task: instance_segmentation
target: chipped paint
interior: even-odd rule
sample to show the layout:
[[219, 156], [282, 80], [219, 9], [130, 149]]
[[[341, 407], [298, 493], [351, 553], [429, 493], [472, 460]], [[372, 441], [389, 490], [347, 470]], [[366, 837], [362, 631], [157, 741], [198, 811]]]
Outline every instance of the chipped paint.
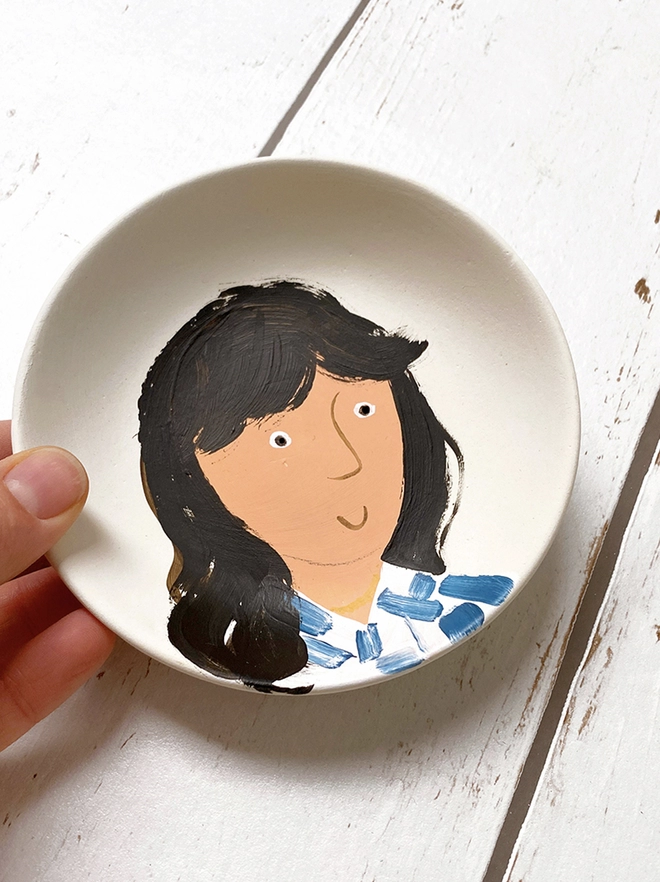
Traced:
[[577, 698], [576, 693], [573, 693], [570, 698], [566, 707], [564, 718], [560, 725], [560, 735], [558, 747], [559, 754], [564, 749], [575, 709]]
[[584, 663], [585, 667], [589, 664], [592, 658], [602, 642], [602, 638], [601, 634], [597, 631], [594, 636], [590, 647]]
[[[554, 644], [558, 636], [561, 620], [560, 620], [555, 627], [553, 635], [540, 660], [540, 664], [522, 710], [520, 718], [515, 730], [516, 734], [521, 731], [525, 726], [527, 721], [526, 719], [533, 699], [539, 686], [542, 675]], [[571, 627], [567, 633], [570, 634]]]
[[578, 731], [578, 739], [581, 735], [588, 724], [592, 716], [595, 711], [595, 706], [592, 704], [590, 704], [587, 709], [580, 724]]
[[651, 303], [650, 289], [645, 278], [640, 278], [636, 284], [634, 290], [637, 295], [642, 302], [647, 304]]
[[[34, 803], [32, 820], [24, 821], [25, 827], [20, 839], [16, 835], [19, 824], [15, 823], [9, 850], [15, 851], [16, 875], [21, 876], [20, 861], [32, 857], [19, 855], [19, 844], [29, 841], [28, 836], [36, 835], [34, 852], [45, 865], [52, 856], [51, 841], [59, 830], [66, 830], [68, 824], [84, 833], [86, 850], [71, 850], [68, 864], [63, 854], [50, 871], [53, 875], [77, 869], [80, 876], [103, 874], [105, 864], [101, 864], [108, 851], [107, 824], [97, 822], [115, 814], [116, 834], [114, 838], [120, 843], [130, 837], [132, 817], [143, 811], [142, 799], [147, 807], [154, 803], [154, 793], [158, 794], [159, 781], [153, 781], [152, 755], [170, 763], [163, 780], [172, 785], [171, 796], [168, 792], [153, 821], [166, 831], [159, 842], [157, 837], [152, 837], [159, 846], [148, 856], [156, 858], [149, 871], [158, 876], [158, 860], [167, 875], [167, 866], [175, 866], [186, 834], [195, 835], [195, 824], [185, 812], [180, 811], [179, 788], [185, 793], [185, 777], [182, 782], [176, 777], [179, 768], [186, 769], [189, 742], [195, 749], [208, 730], [215, 739], [211, 746], [200, 745], [193, 755], [197, 764], [196, 779], [200, 799], [213, 795], [213, 788], [217, 791], [220, 773], [228, 770], [238, 808], [233, 819], [219, 815], [216, 805], [210, 808], [207, 829], [214, 817], [222, 820], [222, 836], [198, 836], [200, 865], [211, 866], [215, 855], [223, 855], [226, 839], [231, 845], [234, 822], [262, 811], [264, 847], [270, 845], [268, 821], [282, 812], [282, 803], [294, 820], [296, 807], [292, 801], [288, 808], [283, 798], [290, 796], [291, 789], [275, 787], [277, 780], [269, 790], [270, 799], [264, 801], [263, 787], [252, 780], [256, 761], [279, 767], [278, 772], [294, 769], [294, 786], [300, 788], [308, 776], [325, 799], [324, 810], [330, 825], [339, 818], [355, 817], [352, 843], [346, 849], [358, 871], [360, 864], [364, 867], [364, 882], [371, 882], [379, 874], [406, 879], [405, 865], [398, 855], [407, 851], [409, 878], [421, 879], [439, 875], [437, 859], [440, 854], [441, 866], [447, 863], [448, 873], [480, 879], [481, 871], [474, 854], [479, 854], [485, 840], [489, 844], [507, 809], [500, 808], [509, 798], [511, 778], [526, 753], [531, 731], [537, 724], [555, 666], [561, 664], [554, 646], [533, 703], [533, 711], [528, 712], [523, 738], [512, 744], [511, 734], [559, 614], [543, 619], [538, 638], [542, 643], [537, 652], [533, 643], [527, 647], [525, 662], [531, 665], [516, 680], [508, 669], [502, 671], [502, 680], [494, 679], [494, 693], [488, 695], [488, 700], [477, 703], [467, 691], [468, 669], [463, 681], [462, 693], [450, 682], [451, 690], [458, 695], [458, 713], [452, 719], [443, 719], [441, 702], [431, 709], [437, 721], [424, 726], [425, 711], [421, 711], [416, 721], [392, 714], [397, 721], [396, 726], [373, 704], [374, 712], [350, 718], [347, 734], [317, 734], [313, 726], [306, 739], [311, 739], [312, 746], [316, 737], [320, 756], [304, 768], [296, 755], [297, 736], [286, 727], [294, 728], [286, 713], [282, 730], [274, 735], [272, 729], [262, 734], [257, 724], [245, 723], [248, 712], [235, 693], [228, 693], [221, 702], [226, 709], [205, 706], [208, 688], [200, 681], [185, 687], [182, 676], [165, 672], [160, 665], [154, 665], [154, 677], [142, 687], [141, 696], [128, 708], [137, 715], [138, 731], [146, 731], [153, 722], [154, 706], [164, 732], [175, 731], [176, 739], [156, 739], [154, 744], [140, 745], [146, 755], [131, 769], [131, 775], [105, 790], [96, 805], [85, 805], [85, 788], [94, 789], [93, 777], [88, 775], [92, 763], [100, 768], [109, 766], [109, 782], [113, 779], [111, 773], [116, 736], [111, 742], [101, 725], [106, 718], [114, 722], [126, 707], [126, 687], [118, 689], [124, 669], [113, 666], [102, 690], [95, 689], [94, 703], [103, 699], [102, 713], [90, 715], [90, 734], [84, 733], [86, 744], [88, 739], [99, 738], [99, 748], [90, 758], [83, 759], [83, 774], [77, 777], [82, 801], [70, 798], [69, 776], [55, 777], [57, 786], [46, 787], [46, 792]], [[630, 297], [625, 278], [620, 283], [615, 272], [628, 261], [641, 259], [643, 270], [650, 276], [649, 283], [655, 279], [651, 294], [654, 300], [658, 289], [652, 267], [646, 265], [646, 250], [651, 239], [655, 240], [650, 252], [660, 242], [660, 210], [652, 212], [652, 203], [645, 209], [642, 201], [649, 198], [649, 171], [652, 172], [653, 157], [641, 152], [641, 138], [638, 134], [645, 116], [650, 118], [652, 104], [647, 95], [658, 93], [657, 82], [648, 87], [644, 62], [652, 57], [642, 24], [650, 24], [648, 30], [657, 32], [653, 15], [645, 16], [648, 0], [638, 4], [619, 3], [610, 7], [603, 3], [600, 15], [590, 15], [588, 8], [575, 7], [571, 11], [571, 28], [563, 28], [569, 40], [573, 40], [580, 50], [574, 54], [571, 50], [573, 44], [564, 46], [565, 51], [556, 51], [557, 29], [539, 27], [539, 20], [561, 23], [549, 4], [539, 10], [539, 19], [529, 28], [538, 57], [551, 59], [553, 76], [549, 77], [547, 101], [543, 101], [551, 120], [553, 111], [558, 125], [548, 127], [548, 142], [564, 179], [564, 186], [551, 194], [536, 190], [530, 180], [525, 191], [528, 203], [524, 208], [545, 217], [546, 240], [540, 246], [532, 233], [522, 232], [523, 243], [517, 242], [523, 253], [526, 253], [531, 267], [547, 285], [556, 302], [557, 309], [569, 322], [567, 331], [576, 344], [576, 360], [582, 365], [584, 401], [589, 409], [585, 413], [585, 436], [590, 448], [588, 458], [582, 460], [581, 484], [578, 485], [578, 502], [585, 507], [579, 509], [579, 528], [559, 547], [556, 576], [553, 578], [553, 610], [566, 609], [555, 644], [558, 646], [577, 597], [589, 544], [609, 509], [612, 509], [618, 491], [618, 482], [625, 472], [637, 436], [637, 426], [644, 422], [638, 414], [647, 407], [646, 397], [650, 386], [654, 395], [657, 386], [644, 378], [649, 375], [642, 372], [638, 381], [630, 377], [614, 384], [619, 353], [614, 351], [613, 340], [620, 342], [626, 327], [632, 327], [633, 321], [643, 322], [650, 306], [645, 306], [643, 311]], [[378, 42], [361, 28], [356, 57], [343, 58], [337, 75], [330, 70], [315, 92], [317, 112], [313, 106], [307, 118], [291, 127], [300, 131], [289, 143], [292, 150], [305, 151], [305, 146], [313, 142], [315, 131], [333, 130], [333, 103], [345, 105], [339, 109], [349, 140], [363, 147], [371, 161], [399, 163], [406, 171], [426, 179], [439, 178], [442, 181], [444, 166], [437, 158], [438, 151], [429, 148], [429, 156], [425, 154], [425, 144], [438, 144], [438, 129], [443, 144], [453, 155], [459, 155], [460, 133], [465, 130], [464, 115], [466, 106], [475, 122], [478, 135], [478, 116], [490, 120], [488, 109], [480, 114], [481, 102], [492, 96], [488, 79], [497, 86], [500, 60], [508, 56], [507, 65], [502, 67], [505, 78], [508, 69], [512, 69], [510, 93], [507, 92], [509, 106], [513, 109], [522, 105], [530, 84], [521, 81], [519, 88], [513, 75], [516, 67], [511, 65], [511, 54], [508, 49], [516, 37], [514, 56], [529, 51], [529, 40], [525, 41], [524, 16], [506, 14], [499, 35], [501, 39], [499, 45], [494, 40], [489, 53], [488, 66], [475, 63], [474, 57], [471, 64], [456, 62], [457, 55], [442, 53], [439, 30], [429, 28], [409, 51], [410, 60], [396, 54], [397, 43], [403, 40], [406, 6], [396, 7], [397, 27], [384, 32], [382, 41], [392, 56], [392, 74], [410, 82], [398, 105], [391, 99], [380, 119], [390, 137], [380, 138], [372, 125], [366, 125], [370, 117], [370, 77], [389, 85], [389, 77], [376, 57]], [[383, 722], [391, 726], [389, 735], [390, 744], [400, 733], [404, 741], [418, 741], [420, 747], [420, 776], [417, 794], [418, 809], [401, 813], [397, 820], [400, 837], [368, 860], [371, 828], [368, 826], [373, 813], [386, 809], [388, 792], [383, 788], [382, 800], [386, 805], [378, 805], [379, 787], [397, 774], [396, 766], [381, 767], [381, 738], [372, 735]], [[462, 792], [463, 783], [455, 786], [454, 799], [445, 802], [443, 798], [449, 789], [448, 782], [458, 764], [468, 780], [474, 765], [473, 752], [478, 756], [481, 745], [486, 739], [492, 708], [496, 707], [499, 728], [485, 753], [484, 771], [490, 764], [494, 771], [502, 772], [501, 788], [485, 786], [481, 795], [480, 811], [462, 812], [464, 802], [467, 805], [469, 796]], [[422, 136], [419, 149], [406, 154], [398, 140], [405, 140], [401, 135], [407, 135], [409, 126], [418, 121], [418, 115], [413, 113], [426, 96], [414, 79], [415, 72], [422, 71], [421, 86], [429, 82], [429, 92], [434, 70], [442, 70], [442, 65], [433, 58], [446, 62], [450, 73], [457, 73], [454, 89], [446, 89], [459, 95], [455, 101], [421, 119]], [[611, 414], [601, 404], [605, 389], [596, 388], [587, 377], [590, 357], [602, 358], [601, 371], [592, 377], [603, 377], [603, 367], [611, 364], [614, 376], [607, 379], [610, 406], [616, 402], [616, 393], [628, 384], [620, 416], [632, 415], [634, 431], [629, 431], [631, 424], [619, 423], [614, 431], [622, 439], [618, 445], [606, 443], [606, 432], [599, 428], [603, 421], [611, 421]], [[611, 176], [612, 186], [589, 191], [593, 198], [574, 203], [578, 206], [573, 218], [560, 200], [565, 199], [568, 205], [582, 184], [589, 183], [590, 131], [603, 119], [616, 123], [609, 126], [611, 137], [595, 146], [598, 168], [616, 170]], [[494, 222], [520, 235], [507, 205], [516, 201], [503, 198], [498, 201], [497, 179], [489, 191], [480, 180], [475, 181], [475, 194], [469, 205], [487, 216], [489, 212]], [[479, 10], [472, 3], [464, 20], [467, 30], [458, 36], [462, 38], [446, 44], [451, 48], [457, 45], [462, 52], [466, 41], [478, 47], [492, 29], [497, 10]], [[71, 756], [72, 746], [70, 743], [63, 755], [62, 746], [56, 741], [59, 730], [50, 721], [43, 724], [43, 735], [39, 734], [45, 774], [51, 765], [57, 770], [59, 757]], [[533, 114], [516, 115], [515, 135], [518, 141], [515, 147], [523, 157], [529, 152], [529, 144], [545, 118], [538, 107]], [[373, 804], [357, 803], [357, 788], [338, 774], [347, 770], [350, 773], [350, 758], [355, 763], [356, 756], [364, 767], [360, 783], [369, 783], [375, 800]], [[611, 91], [604, 86], [609, 83], [625, 82], [626, 67], [634, 78], [641, 95], [640, 101], [612, 103]], [[594, 316], [593, 309], [584, 312], [572, 308], [573, 282], [584, 282], [585, 277], [606, 281], [591, 288], [581, 284], [583, 306], [601, 303], [601, 310]], [[575, 138], [579, 128], [570, 124], [572, 114], [575, 118], [584, 118], [590, 126], [585, 126], [581, 146], [585, 162], [575, 163]], [[633, 201], [629, 182], [637, 168], [637, 160], [644, 165], [634, 195], [638, 200], [634, 213], [625, 214], [628, 201]], [[329, 763], [340, 778], [322, 793], [324, 782], [313, 774]], [[245, 744], [245, 753], [236, 764], [236, 745], [229, 740], [226, 716], [233, 716], [232, 725], [236, 725], [236, 740]], [[660, 653], [660, 631], [655, 630], [652, 616], [646, 626], [651, 628], [644, 638], [656, 655]], [[512, 881], [537, 877], [528, 869], [523, 856], [512, 867]], [[427, 669], [416, 676], [412, 689], [417, 689], [421, 701], [429, 700], [422, 685], [433, 679]], [[577, 254], [580, 260], [553, 261], [551, 256], [546, 264], [544, 255], [564, 246], [569, 257]], [[429, 822], [428, 797], [434, 794], [431, 784], [442, 789], [436, 809], [434, 822]], [[452, 185], [457, 199], [465, 198], [466, 189], [460, 167]], [[354, 132], [351, 130], [351, 112], [355, 100], [366, 108]], [[398, 697], [401, 680], [382, 691], [381, 701], [389, 703]], [[48, 138], [41, 144], [46, 164], [44, 172], [50, 172], [54, 160], [52, 145], [49, 148]], [[601, 64], [601, 56], [588, 55], [598, 38], [602, 57], [607, 64], [605, 81], [603, 71], [595, 72], [596, 64]], [[514, 163], [509, 168], [503, 155], [502, 179], [509, 177], [517, 183], [518, 168]], [[355, 741], [355, 726], [367, 733], [359, 755], [350, 746]], [[99, 152], [100, 138], [96, 138], [85, 160], [88, 163], [105, 157]], [[653, 364], [648, 345], [641, 348], [636, 364]], [[622, 42], [625, 64], [619, 62], [617, 53], [609, 53], [610, 43]], [[344, 708], [354, 696], [348, 693], [332, 700], [333, 707]], [[575, 234], [573, 244], [567, 233], [560, 238], [559, 227], [563, 218]], [[207, 777], [202, 774], [206, 763], [210, 768], [215, 759], [211, 751], [218, 750], [217, 770]], [[115, 13], [101, 23], [116, 40], [112, 29], [116, 20], [122, 20]], [[125, 856], [115, 849], [118, 862], [123, 859], [129, 865], [125, 875], [130, 876], [131, 848], [125, 849]], [[639, 815], [629, 815], [631, 825], [642, 828], [649, 821]], [[375, 8], [370, 18], [370, 25], [378, 18], [385, 4], [371, 4]], [[90, 114], [88, 119], [84, 107], [79, 112], [81, 121], [93, 125], [97, 119]], [[76, 826], [75, 812], [85, 811], [85, 827]], [[473, 131], [465, 139], [468, 150], [478, 142]], [[413, 822], [426, 817], [426, 824], [412, 835]], [[268, 111], [268, 96], [260, 96], [264, 120]], [[431, 9], [433, 4], [415, 4], [415, 13]], [[628, 300], [628, 311], [616, 312], [619, 301]], [[600, 469], [594, 467], [595, 460], [602, 461], [601, 450], [606, 450], [606, 460]], [[453, 673], [457, 669], [443, 662], [438, 663], [442, 675], [447, 668]], [[587, 809], [589, 789], [583, 791], [581, 807]], [[282, 77], [278, 95], [286, 95], [287, 83]], [[501, 696], [511, 696], [511, 706], [498, 703]], [[656, 232], [650, 230], [647, 219], [655, 216]], [[144, 675], [145, 661], [135, 665], [134, 670]], [[459, 135], [453, 141], [452, 116], [460, 125], [454, 126]], [[603, 105], [609, 103], [610, 114], [601, 113], [601, 95]], [[47, 267], [49, 254], [46, 248], [40, 261]], [[125, 793], [132, 794], [134, 802], [126, 807]], [[479, 162], [465, 162], [467, 169], [479, 168]], [[445, 743], [447, 754], [440, 755], [437, 744]], [[608, 640], [616, 641], [614, 637], [603, 636], [601, 654]], [[304, 816], [300, 828], [301, 835], [305, 833], [305, 823], [310, 823]], [[578, 828], [581, 835], [588, 835], [587, 824]], [[213, 118], [207, 141], [213, 143]], [[175, 156], [171, 173], [179, 175]], [[34, 177], [35, 186], [44, 178], [39, 172]], [[50, 820], [50, 828], [44, 832], [43, 819]], [[34, 755], [24, 761], [21, 755], [18, 769], [25, 761], [34, 762]], [[617, 655], [622, 644], [613, 641], [614, 650]], [[452, 0], [439, 7], [445, 14]], [[137, 862], [132, 867], [134, 874], [141, 875]], [[593, 241], [583, 234], [587, 228], [593, 234]], [[219, 754], [228, 742], [229, 755]], [[639, 115], [633, 116], [632, 107], [640, 106]], [[488, 197], [479, 197], [481, 183]], [[479, 30], [475, 27], [475, 15], [479, 12]], [[74, 727], [70, 734], [72, 740], [79, 732]], [[637, 401], [631, 394], [640, 386]], [[29, 160], [34, 155], [34, 149], [25, 153]], [[249, 799], [253, 787], [256, 789], [252, 804]], [[65, 707], [61, 713], [75, 719]], [[223, 114], [218, 114], [218, 122], [225, 124]], [[75, 844], [75, 834], [70, 835], [70, 846]], [[592, 317], [590, 323], [584, 319], [588, 311]], [[187, 718], [194, 711], [194, 725]], [[155, 46], [159, 32], [151, 37]], [[249, 851], [242, 858], [249, 864]], [[629, 411], [622, 412], [631, 398]], [[613, 240], [617, 248], [606, 248]], [[354, 84], [356, 99], [349, 90]], [[657, 122], [658, 103], [653, 114]], [[543, 832], [536, 841], [543, 843]], [[535, 872], [542, 877], [543, 867]], [[651, 334], [646, 343], [654, 343]], [[50, 61], [51, 55], [47, 52], [43, 54]], [[577, 724], [582, 716], [576, 712]], [[179, 704], [179, 695], [186, 696]], [[62, 182], [64, 187], [72, 176]], [[578, 273], [584, 269], [584, 279]], [[660, 618], [655, 618], [660, 630]], [[652, 647], [655, 632], [656, 647]], [[522, 54], [521, 63], [528, 59]], [[449, 74], [445, 80], [451, 85]], [[552, 864], [548, 872], [552, 878]], [[231, 124], [231, 113], [226, 113]], [[382, 35], [376, 30], [376, 39]], [[524, 603], [524, 594], [518, 600]], [[282, 53], [286, 58], [286, 45]], [[57, 134], [57, 128], [53, 125], [53, 132]], [[259, 133], [252, 139], [257, 142]], [[363, 851], [358, 844], [361, 838]], [[25, 117], [26, 109], [23, 107], [22, 114]], [[65, 13], [58, 18], [65, 20]], [[551, 38], [545, 32], [552, 31]]]
[[584, 594], [588, 583], [591, 578], [594, 568], [602, 547], [610, 522], [608, 518], [604, 524], [600, 531], [592, 541], [585, 568], [585, 577], [581, 594], [581, 599]]

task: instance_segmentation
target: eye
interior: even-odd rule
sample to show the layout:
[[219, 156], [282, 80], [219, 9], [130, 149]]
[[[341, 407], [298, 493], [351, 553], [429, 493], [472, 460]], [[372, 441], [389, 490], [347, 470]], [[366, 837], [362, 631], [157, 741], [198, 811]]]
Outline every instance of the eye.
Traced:
[[358, 417], [362, 418], [366, 418], [374, 414], [376, 410], [376, 406], [374, 404], [367, 402], [360, 402], [354, 406], [354, 412]]
[[270, 435], [269, 442], [272, 447], [277, 448], [284, 448], [290, 446], [292, 442], [291, 437], [286, 433], [282, 431], [275, 431]]

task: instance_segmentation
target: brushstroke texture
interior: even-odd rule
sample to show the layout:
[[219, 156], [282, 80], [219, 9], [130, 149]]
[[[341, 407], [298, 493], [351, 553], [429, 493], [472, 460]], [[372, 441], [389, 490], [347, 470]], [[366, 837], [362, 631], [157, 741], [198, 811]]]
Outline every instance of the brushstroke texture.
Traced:
[[294, 603], [298, 610], [300, 617], [300, 632], [314, 636], [320, 636], [326, 633], [332, 626], [332, 615], [317, 605], [298, 595], [295, 599]]
[[[305, 667], [310, 653], [300, 634], [301, 616], [289, 569], [275, 549], [250, 532], [249, 525], [232, 516], [203, 475], [195, 454], [219, 451], [239, 436], [248, 422], [299, 407], [311, 390], [317, 367], [343, 380], [371, 379], [389, 381], [402, 430], [404, 487], [400, 515], [381, 559], [397, 566], [439, 575], [446, 571], [439, 550], [447, 524], [438, 538], [448, 502], [447, 446], [453, 450], [462, 469], [460, 450], [434, 415], [408, 368], [429, 344], [387, 332], [367, 319], [349, 312], [329, 293], [289, 280], [232, 288], [205, 307], [173, 336], [155, 361], [144, 382], [139, 407], [143, 483], [147, 499], [174, 547], [174, 560], [167, 583], [174, 606], [167, 626], [170, 640], [184, 656], [203, 669], [221, 677], [237, 678], [260, 691], [274, 691], [273, 682], [283, 680]], [[234, 621], [227, 643], [223, 638]]]
[[304, 639], [307, 645], [309, 662], [316, 664], [324, 668], [335, 669], [339, 667], [343, 664], [350, 658], [355, 658], [354, 654], [323, 641], [307, 635]]
[[416, 627], [410, 619], [411, 618], [405, 617], [404, 620], [420, 651], [425, 657], [428, 652], [429, 648]]
[[377, 606], [390, 614], [428, 622], [432, 622], [441, 615], [443, 608], [441, 602], [434, 600], [418, 600], [413, 597], [398, 595], [386, 588], [379, 596], [377, 600]]
[[495, 605], [501, 604], [509, 595], [513, 587], [513, 580], [507, 577], [482, 575], [478, 576], [448, 575], [441, 583], [439, 589], [440, 594], [464, 600], [470, 600]]
[[423, 573], [416, 573], [411, 582], [409, 588], [409, 594], [417, 600], [428, 600], [431, 596], [436, 586], [435, 579], [430, 575]]
[[484, 621], [484, 613], [479, 607], [472, 603], [463, 603], [439, 620], [439, 627], [448, 638], [453, 642], [460, 640], [483, 625]]
[[417, 666], [424, 660], [412, 649], [406, 647], [383, 656], [376, 661], [376, 666], [380, 672], [386, 675], [399, 673]]
[[378, 658], [382, 652], [382, 643], [376, 623], [369, 623], [366, 630], [358, 630], [356, 634], [356, 642], [359, 661], [363, 663]]

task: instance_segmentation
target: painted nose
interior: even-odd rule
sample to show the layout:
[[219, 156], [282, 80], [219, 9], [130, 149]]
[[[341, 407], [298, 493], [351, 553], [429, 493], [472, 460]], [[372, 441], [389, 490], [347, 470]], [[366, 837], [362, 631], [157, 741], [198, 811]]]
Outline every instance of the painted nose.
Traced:
[[336, 432], [343, 444], [350, 452], [355, 462], [355, 467], [351, 470], [343, 474], [336, 476], [329, 476], [329, 480], [344, 480], [352, 477], [361, 472], [363, 467], [361, 459], [359, 455], [343, 431], [337, 420], [335, 411], [336, 401], [339, 395], [339, 391], [332, 399], [330, 411], [331, 421]]

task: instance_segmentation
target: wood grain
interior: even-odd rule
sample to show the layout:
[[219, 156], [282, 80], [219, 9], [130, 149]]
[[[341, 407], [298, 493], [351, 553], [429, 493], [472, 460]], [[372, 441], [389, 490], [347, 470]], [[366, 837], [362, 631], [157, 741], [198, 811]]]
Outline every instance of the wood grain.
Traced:
[[[429, 183], [469, 207], [497, 229], [536, 273], [560, 316], [574, 354], [582, 396], [585, 440], [575, 495], [551, 551], [526, 590], [489, 628], [460, 649], [403, 679], [353, 693], [294, 701], [229, 692], [178, 675], [123, 646], [102, 674], [0, 759], [2, 880], [127, 879], [194, 879], [353, 880], [384, 882], [481, 879], [558, 669], [574, 617], [660, 379], [658, 285], [660, 158], [653, 134], [659, 126], [660, 23], [653, 2], [543, 0], [531, 8], [520, 0], [504, 0], [496, 5], [464, 0], [372, 0], [287, 130], [276, 154], [321, 155], [372, 163]], [[286, 16], [284, 43], [273, 42], [258, 14], [245, 12], [245, 33], [237, 35], [236, 59], [258, 58], [259, 39], [271, 48], [276, 81], [236, 64], [223, 80], [219, 54], [205, 40], [176, 100], [182, 122], [163, 98], [160, 114], [142, 121], [140, 81], [152, 96], [163, 77], [175, 89], [177, 76], [155, 61], [133, 62], [121, 82], [131, 91], [130, 114], [117, 110], [117, 76], [108, 76], [93, 137], [84, 143], [96, 112], [92, 88], [73, 135], [53, 117], [51, 138], [66, 145], [48, 179], [65, 187], [57, 198], [47, 196], [44, 152], [26, 128], [14, 166], [24, 162], [26, 204], [14, 214], [5, 252], [13, 257], [6, 277], [12, 288], [39, 293], [77, 248], [61, 232], [82, 240], [114, 214], [130, 191], [136, 199], [185, 171], [254, 150], [274, 102], [280, 112], [291, 76], [314, 69], [293, 50], [277, 52], [309, 32], [293, 12]], [[162, 17], [147, 3], [138, 33], [157, 57], [165, 46]], [[97, 68], [91, 53], [70, 66], [68, 83]], [[215, 81], [226, 84], [222, 102], [202, 101]], [[217, 20], [209, 7], [195, 6], [200, 29]], [[126, 188], [112, 200], [125, 166]], [[46, 46], [46, 26], [34, 46]], [[24, 85], [34, 103], [40, 90]], [[28, 175], [38, 151], [39, 167]]]
[[[470, 207], [494, 226], [533, 269], [558, 312], [574, 354], [583, 407], [583, 446], [579, 475], [572, 503], [551, 555], [517, 604], [527, 634], [524, 638], [513, 619], [505, 625], [511, 642], [529, 641], [514, 664], [501, 667], [495, 635], [483, 652], [501, 672], [505, 699], [500, 707], [485, 707], [477, 735], [466, 718], [461, 741], [480, 740], [485, 749], [466, 760], [462, 788], [449, 771], [443, 783], [452, 796], [433, 811], [437, 850], [446, 872], [465, 879], [480, 878], [562, 658], [580, 598], [592, 570], [637, 441], [657, 392], [660, 375], [659, 325], [654, 305], [658, 290], [660, 236], [656, 222], [660, 161], [651, 136], [658, 127], [658, 27], [651, 3], [592, 2], [578, 10], [566, 2], [536, 6], [532, 15], [522, 3], [511, 0], [493, 7], [472, 3], [381, 2], [373, 6], [340, 52], [282, 141], [281, 152], [337, 156], [370, 163], [424, 180]], [[417, 854], [431, 879], [433, 851]], [[468, 793], [479, 791], [479, 806], [469, 807]]]
[[660, 877], [660, 858], [657, 845], [660, 828], [660, 806], [657, 795], [660, 784], [660, 765], [658, 675], [660, 668], [660, 597], [657, 588], [660, 577], [660, 445], [632, 517], [619, 561], [584, 658], [577, 673], [540, 784], [518, 841], [506, 878], [510, 882], [576, 878], [584, 882], [614, 882], [630, 878], [652, 882]]
[[335, 0], [322, 6], [309, 0], [276, 0], [270, 3], [237, 4], [228, 0], [165, 0], [106, 0], [102, 2], [29, 0], [28, 4], [5, 0], [0, 11], [0, 157], [0, 327], [3, 332], [3, 357], [0, 366], [0, 417], [9, 417], [16, 370], [26, 336], [48, 292], [76, 254], [113, 220], [159, 190], [219, 166], [255, 157], [353, 11], [355, 0]]

